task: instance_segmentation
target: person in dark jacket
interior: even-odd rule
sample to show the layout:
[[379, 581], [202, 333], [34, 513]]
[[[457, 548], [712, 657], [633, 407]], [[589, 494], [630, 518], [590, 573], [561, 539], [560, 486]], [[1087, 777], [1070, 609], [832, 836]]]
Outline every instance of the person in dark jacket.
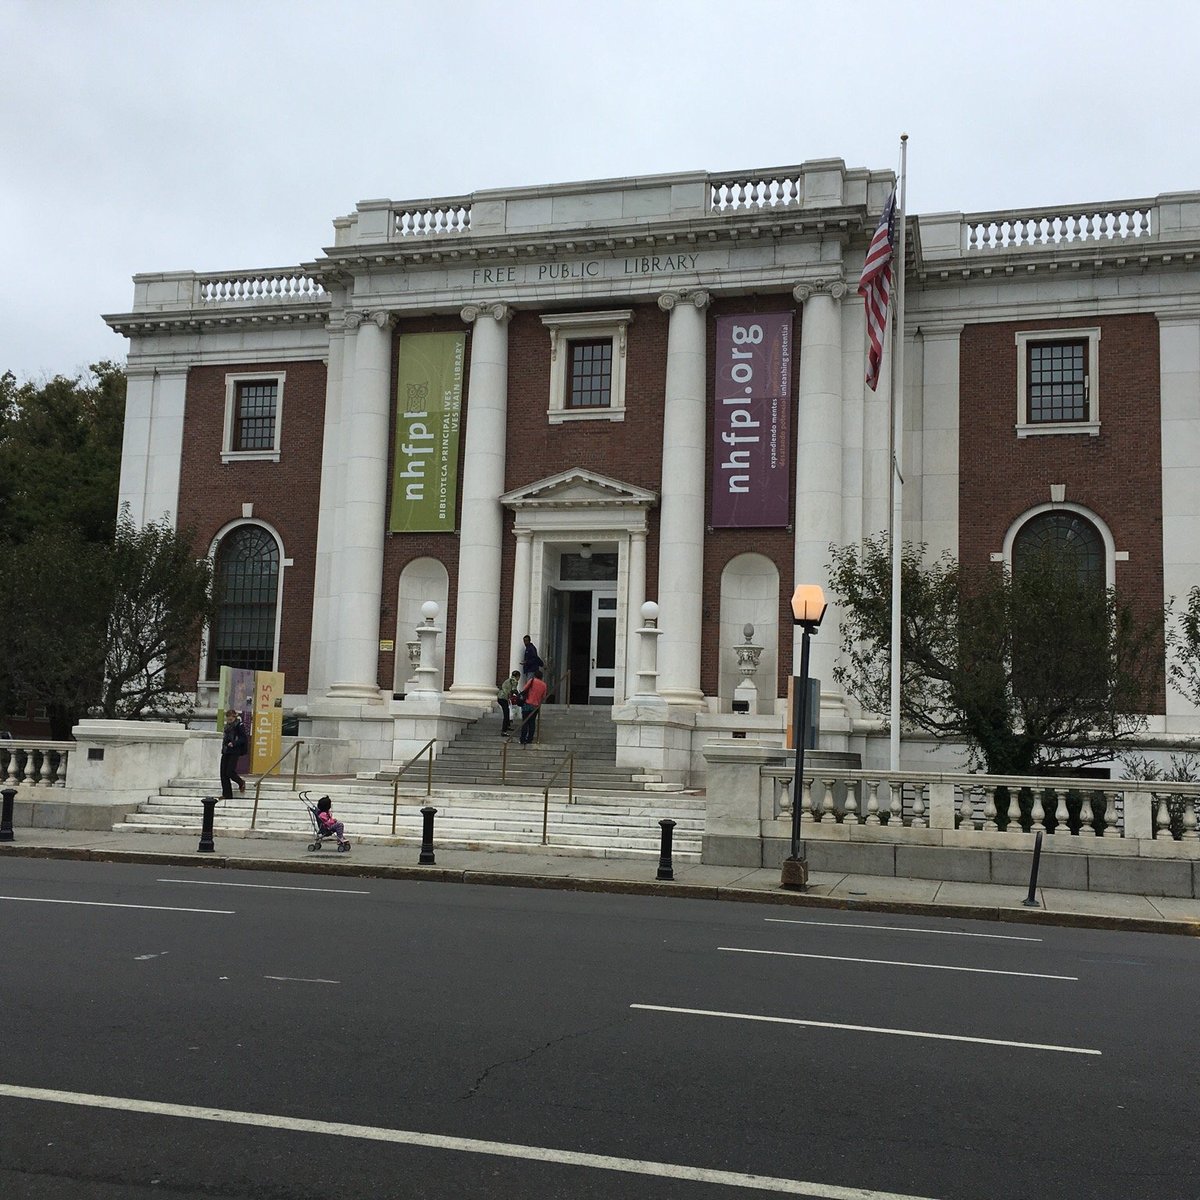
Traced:
[[536, 672], [544, 667], [544, 663], [538, 652], [536, 645], [532, 641], [528, 634], [523, 637], [524, 645], [522, 660], [521, 688], [526, 687], [533, 678]]
[[248, 736], [240, 714], [236, 709], [231, 708], [226, 711], [226, 721], [221, 748], [220, 771], [222, 797], [229, 800], [232, 796], [232, 784], [236, 782], [241, 793], [245, 793], [245, 781], [237, 772], [238, 760], [248, 752]]

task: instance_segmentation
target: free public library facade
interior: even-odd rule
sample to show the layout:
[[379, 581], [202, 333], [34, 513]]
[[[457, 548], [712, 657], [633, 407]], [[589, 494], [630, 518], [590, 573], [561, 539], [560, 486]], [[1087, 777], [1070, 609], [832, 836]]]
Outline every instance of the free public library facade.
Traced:
[[[334, 223], [333, 245], [300, 266], [221, 272], [136, 275], [133, 310], [105, 319], [131, 342], [121, 497], [140, 522], [167, 515], [213, 553], [226, 602], [198, 655], [198, 700], [213, 705], [219, 664], [280, 670], [308, 732], [354, 738], [362, 767], [404, 758], [430, 737], [446, 739], [493, 705], [497, 682], [519, 663], [523, 634], [536, 642], [562, 700], [608, 707], [618, 726], [618, 757], [684, 783], [703, 772], [702, 743], [733, 732], [782, 741], [789, 679], [798, 666], [789, 602], [795, 582], [826, 583], [829, 544], [855, 543], [889, 528], [890, 385], [887, 356], [877, 392], [864, 386], [865, 326], [857, 276], [895, 176], [826, 160], [744, 174], [689, 173], [493, 191], [419, 202], [367, 201]], [[1200, 193], [1003, 213], [908, 215], [903, 536], [968, 562], [1011, 561], [1015, 545], [1068, 544], [1125, 597], [1155, 608], [1200, 580]], [[834, 685], [838, 612], [832, 607], [812, 648], [812, 675], [821, 681], [821, 746], [883, 762], [887, 735]], [[1200, 728], [1192, 706], [1164, 690], [1150, 714], [1152, 732], [1183, 734]], [[747, 623], [761, 652], [748, 692], [737, 665]], [[752, 712], [732, 712], [738, 684]]]

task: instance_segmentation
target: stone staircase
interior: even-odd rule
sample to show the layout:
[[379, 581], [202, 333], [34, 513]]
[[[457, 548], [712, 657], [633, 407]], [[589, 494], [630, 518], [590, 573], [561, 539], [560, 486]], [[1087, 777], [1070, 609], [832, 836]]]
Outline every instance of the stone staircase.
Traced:
[[[501, 717], [497, 709], [470, 725], [435, 759], [433, 775], [435, 787], [507, 787], [542, 790], [570, 753], [574, 753], [574, 789], [631, 792], [661, 789], [660, 777], [632, 772], [616, 767], [616, 731], [609, 708], [547, 705], [539, 716], [541, 740], [525, 747], [518, 744], [515, 722], [505, 756]], [[404, 775], [404, 785], [425, 779], [426, 766], [417, 762]], [[376, 774], [377, 779], [393, 780], [402, 763], [391, 763]], [[569, 768], [561, 769], [554, 788], [566, 788]]]
[[[705, 797], [667, 789], [655, 779], [615, 768], [615, 729], [607, 709], [555, 709], [547, 707], [542, 742], [523, 748], [510, 740], [505, 785], [500, 782], [502, 744], [499, 712], [479, 719], [435, 760], [432, 797], [424, 794], [426, 767], [416, 763], [401, 780], [395, 835], [392, 830], [394, 764], [371, 776], [337, 780], [301, 780], [299, 786], [317, 796], [328, 793], [350, 839], [367, 844], [417, 846], [421, 842], [423, 805], [436, 807], [434, 848], [545, 853], [586, 857], [658, 857], [662, 818], [674, 819], [673, 856], [679, 862], [699, 862], [705, 815]], [[255, 828], [250, 829], [254, 789], [216, 805], [216, 837], [248, 837], [307, 842], [312, 835], [308, 814], [287, 780], [263, 782]], [[201, 797], [215, 792], [213, 779], [178, 779], [113, 827], [115, 831], [200, 834]], [[542, 846], [543, 788], [569, 751], [576, 754], [574, 800], [568, 805], [565, 769], [551, 787], [546, 845]]]

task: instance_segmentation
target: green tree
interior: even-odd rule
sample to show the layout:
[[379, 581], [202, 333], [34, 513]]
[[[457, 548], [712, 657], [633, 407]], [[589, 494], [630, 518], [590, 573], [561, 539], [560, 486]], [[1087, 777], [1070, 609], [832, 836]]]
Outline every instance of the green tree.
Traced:
[[[901, 567], [901, 720], [907, 726], [966, 743], [971, 759], [995, 774], [1029, 774], [1109, 758], [1145, 725], [1144, 711], [1161, 680], [1162, 613], [1142, 622], [1108, 590], [1094, 585], [1062, 559], [1043, 554], [1026, 561], [1016, 575], [998, 566], [968, 571], [947, 554], [930, 563], [924, 545], [904, 544]], [[842, 610], [842, 663], [834, 673], [839, 683], [869, 711], [887, 712], [890, 706], [891, 562], [887, 534], [856, 546], [832, 547], [831, 587]]]
[[116, 517], [126, 384], [123, 368], [108, 361], [93, 365], [89, 378], [57, 376], [47, 381], [18, 383], [11, 371], [0, 376], [0, 544], [25, 542], [43, 531], [73, 532], [88, 542], [107, 542], [113, 535]]
[[76, 533], [50, 529], [9, 547], [7, 569], [0, 573], [0, 676], [0, 702], [7, 712], [31, 703], [46, 704], [53, 738], [67, 740], [74, 724], [92, 708], [111, 719], [185, 715], [191, 707], [183, 689], [196, 667], [201, 630], [212, 615], [212, 571], [207, 559], [197, 559], [190, 531], [176, 531], [164, 520], [138, 529], [125, 511], [109, 543], [88, 542]]
[[149, 716], [189, 716], [192, 706], [183, 685], [196, 671], [201, 632], [214, 616], [212, 565], [207, 559], [196, 558], [192, 531], [176, 531], [165, 519], [136, 528], [126, 508], [118, 521], [115, 537], [108, 555], [109, 597], [104, 645], [104, 672], [99, 704], [102, 716], [132, 719]]

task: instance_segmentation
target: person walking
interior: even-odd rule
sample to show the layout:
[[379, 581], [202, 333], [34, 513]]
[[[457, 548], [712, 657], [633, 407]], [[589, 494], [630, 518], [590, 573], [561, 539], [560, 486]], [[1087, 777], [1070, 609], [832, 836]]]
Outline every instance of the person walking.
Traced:
[[520, 674], [519, 670], [513, 670], [510, 676], [501, 683], [497, 695], [497, 702], [500, 707], [502, 715], [502, 725], [501, 736], [507, 739], [510, 735], [511, 719], [511, 707], [516, 701], [515, 693], [518, 689]]
[[520, 733], [519, 740], [522, 745], [527, 745], [533, 742], [538, 720], [538, 713], [547, 693], [548, 689], [542, 677], [543, 673], [540, 667], [535, 670], [534, 677], [521, 693], [522, 716], [523, 722]]
[[226, 712], [226, 721], [221, 748], [220, 767], [220, 776], [223, 799], [232, 799], [232, 783], [237, 782], [240, 794], [245, 792], [245, 781], [237, 772], [238, 761], [248, 752], [248, 736], [240, 714], [235, 708], [229, 708]]

